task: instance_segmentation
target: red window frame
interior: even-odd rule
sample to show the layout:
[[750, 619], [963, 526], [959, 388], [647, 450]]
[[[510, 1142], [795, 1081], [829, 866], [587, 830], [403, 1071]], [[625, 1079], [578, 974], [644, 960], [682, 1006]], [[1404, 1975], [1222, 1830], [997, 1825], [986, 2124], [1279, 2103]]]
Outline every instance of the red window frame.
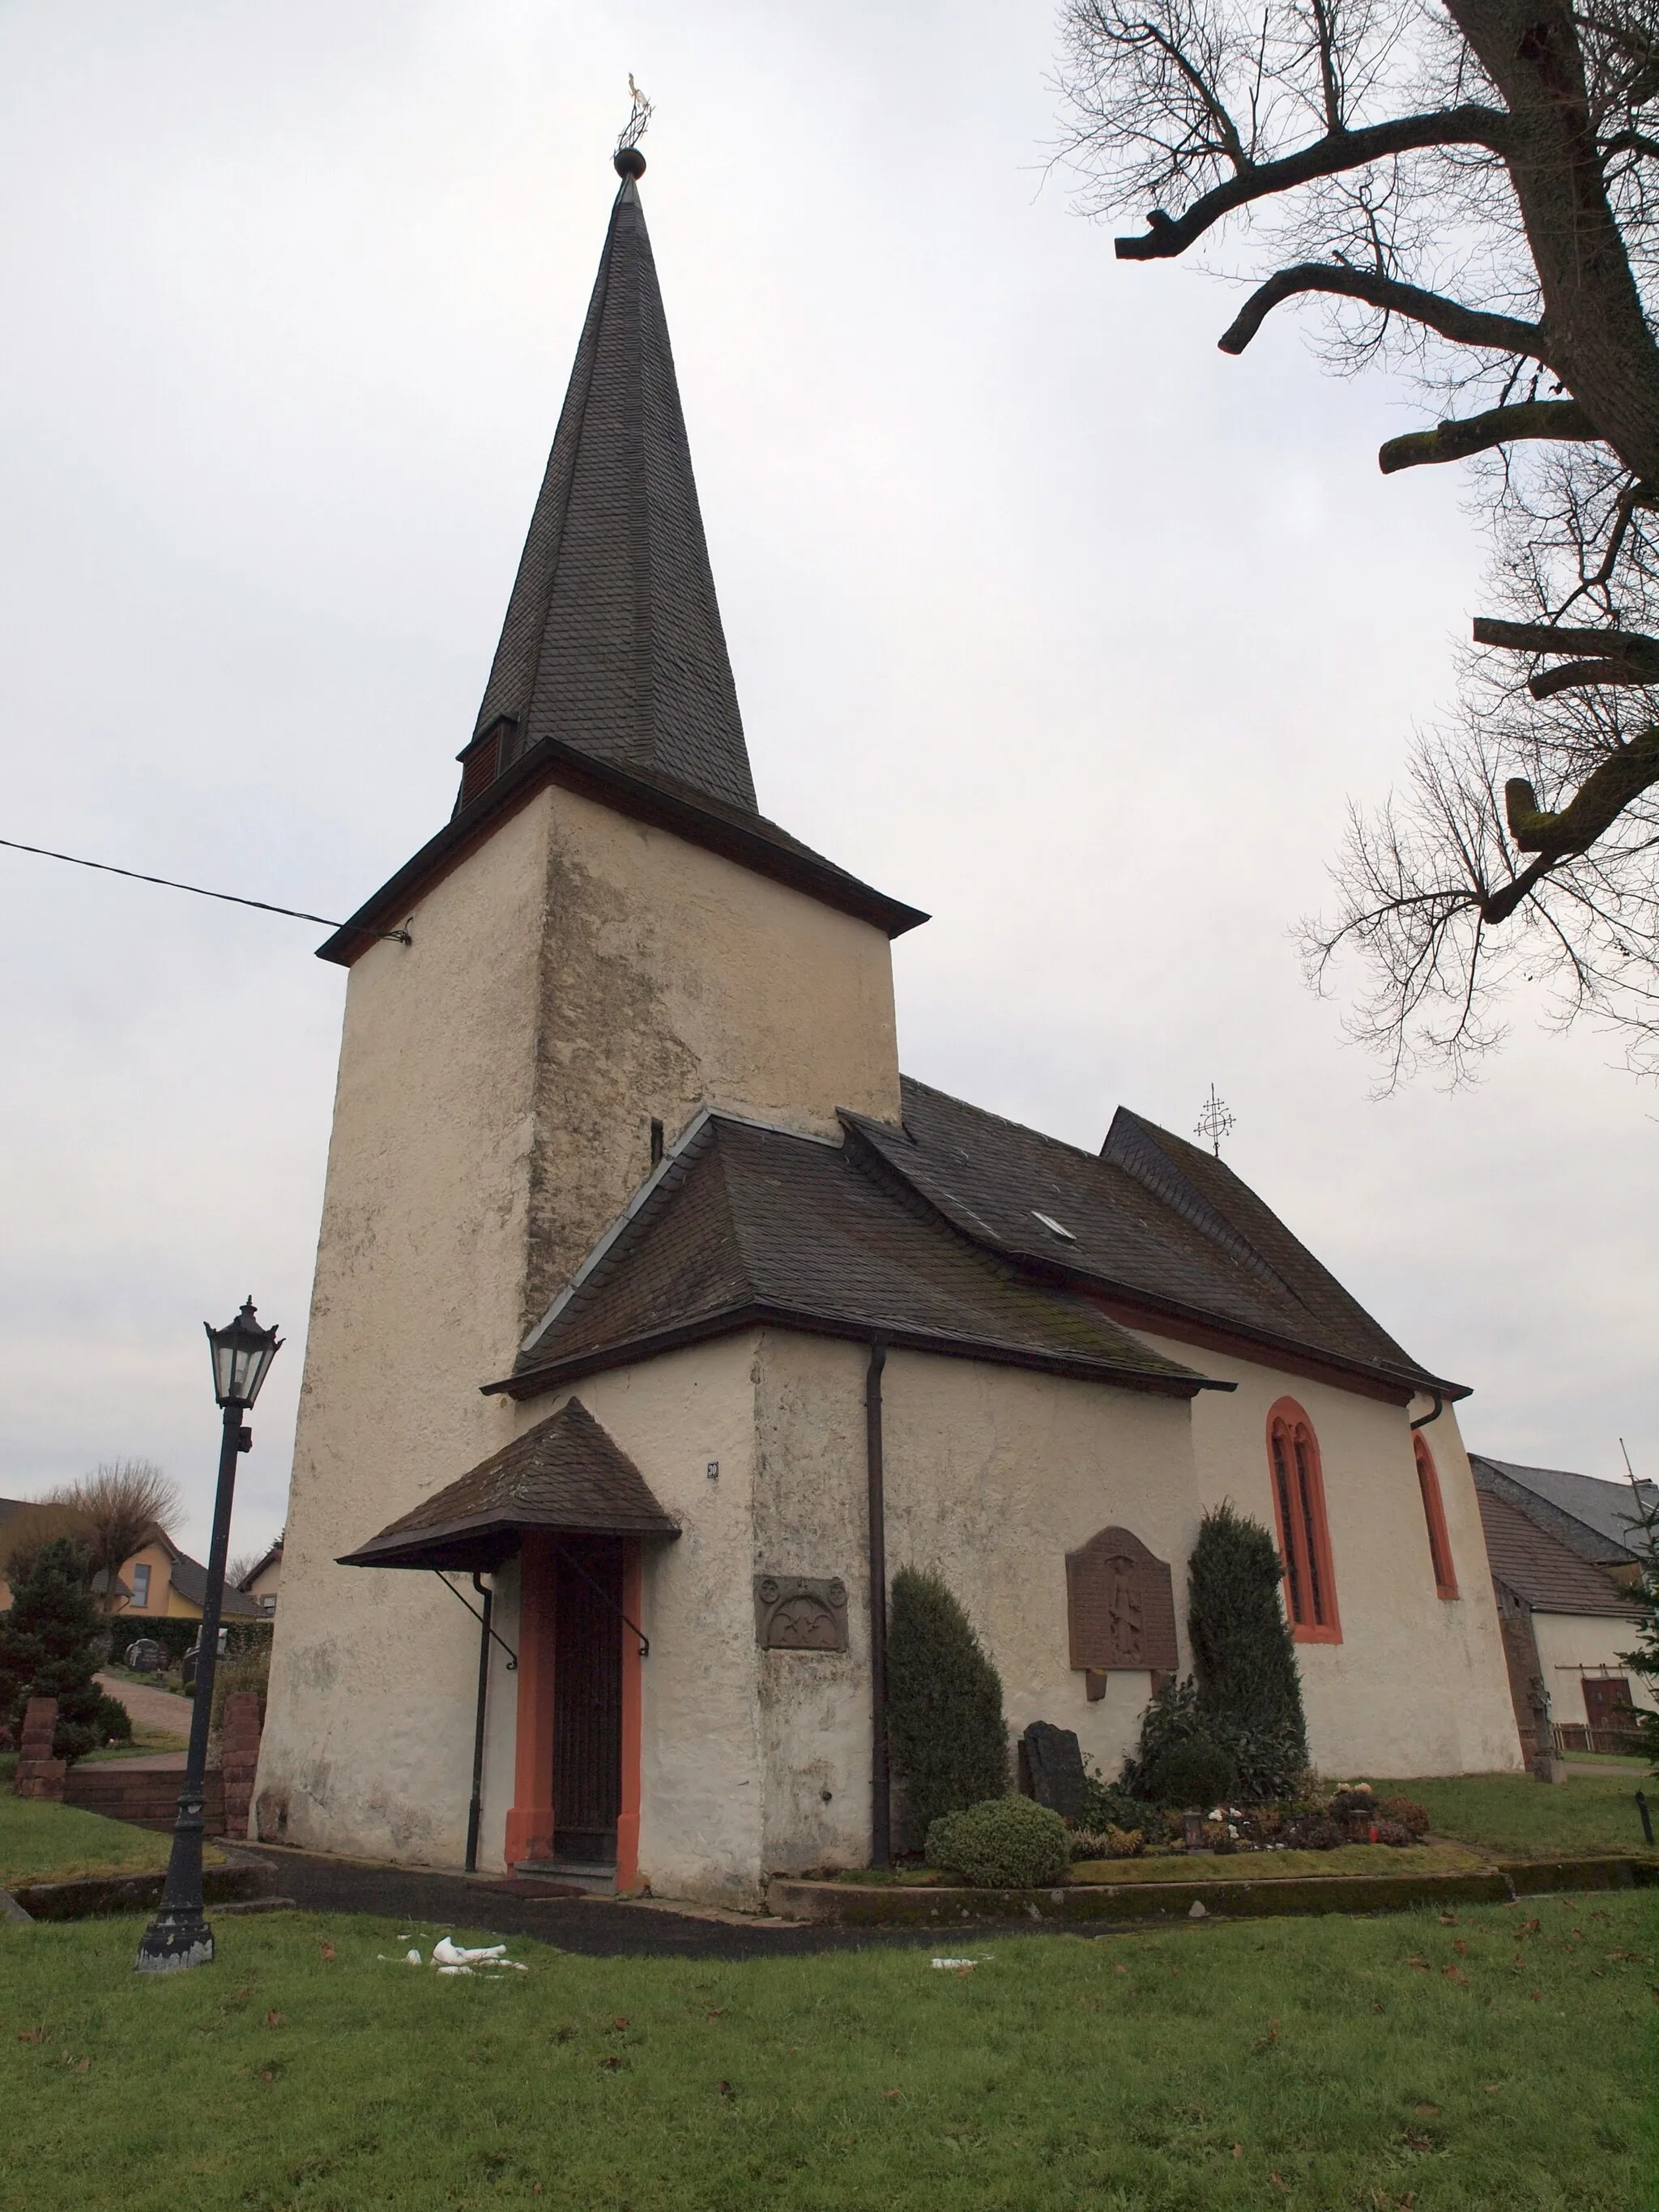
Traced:
[[1269, 1411], [1267, 1426], [1267, 1455], [1279, 1547], [1284, 1574], [1285, 1604], [1296, 1642], [1338, 1644], [1342, 1641], [1317, 1438], [1308, 1414], [1295, 1400], [1286, 1397], [1278, 1401]]
[[1419, 1434], [1413, 1434], [1413, 1441], [1417, 1473], [1423, 1502], [1437, 1594], [1443, 1600], [1455, 1600], [1460, 1595], [1448, 1534], [1437, 1474], [1430, 1448]]

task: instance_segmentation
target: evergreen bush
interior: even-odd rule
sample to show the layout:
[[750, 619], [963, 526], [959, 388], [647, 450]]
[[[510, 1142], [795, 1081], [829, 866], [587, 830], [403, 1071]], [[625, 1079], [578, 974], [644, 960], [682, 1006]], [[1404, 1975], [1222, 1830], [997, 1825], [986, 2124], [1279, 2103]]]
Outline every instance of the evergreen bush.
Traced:
[[117, 1698], [106, 1694], [100, 1697], [92, 1723], [99, 1746], [130, 1743], [133, 1737], [133, 1724], [126, 1706]]
[[1204, 1515], [1188, 1565], [1188, 1620], [1199, 1709], [1210, 1735], [1230, 1754], [1237, 1774], [1237, 1789], [1254, 1802], [1287, 1797], [1307, 1765], [1306, 1729], [1294, 1644], [1281, 1602], [1282, 1569], [1278, 1549], [1269, 1531], [1224, 1503]]
[[1199, 1807], [1228, 1800], [1238, 1790], [1238, 1775], [1230, 1750], [1220, 1741], [1201, 1705], [1195, 1683], [1191, 1680], [1167, 1683], [1145, 1710], [1139, 1747], [1124, 1765], [1119, 1787], [1134, 1798], [1161, 1806]]
[[889, 1747], [894, 1772], [904, 1784], [908, 1824], [915, 1834], [925, 1837], [937, 1819], [1001, 1796], [1007, 1787], [1008, 1753], [1000, 1680], [957, 1599], [939, 1576], [906, 1567], [893, 1577], [890, 1605], [887, 1712]]
[[94, 1677], [104, 1622], [90, 1592], [91, 1564], [86, 1547], [72, 1538], [55, 1538], [10, 1560], [12, 1607], [0, 1620], [0, 1717], [15, 1741], [20, 1741], [24, 1711], [31, 1697], [51, 1697], [58, 1702], [53, 1755], [68, 1760], [82, 1757], [100, 1741], [97, 1723], [103, 1694]]
[[1006, 1888], [1051, 1887], [1066, 1875], [1071, 1862], [1071, 1837], [1060, 1815], [1026, 1797], [1010, 1794], [935, 1819], [927, 1830], [927, 1856], [929, 1866], [958, 1874], [974, 1886]]

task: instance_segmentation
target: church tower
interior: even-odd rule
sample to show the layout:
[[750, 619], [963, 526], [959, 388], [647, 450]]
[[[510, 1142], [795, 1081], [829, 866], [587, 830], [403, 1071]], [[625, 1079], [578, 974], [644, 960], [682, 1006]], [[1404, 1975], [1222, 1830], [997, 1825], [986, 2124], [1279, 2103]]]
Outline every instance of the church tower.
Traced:
[[480, 1387], [511, 1371], [521, 1345], [697, 1109], [711, 1105], [806, 1135], [839, 1136], [838, 1108], [890, 1125], [901, 1115], [889, 939], [926, 918], [837, 868], [759, 814], [697, 500], [667, 327], [637, 182], [645, 162], [632, 149], [616, 156], [620, 181], [570, 381], [450, 819], [319, 951], [349, 973], [291, 1490], [283, 1594], [258, 1797], [260, 1832], [365, 1856], [458, 1863], [471, 1723], [463, 1698], [477, 1631], [431, 1575], [365, 1576], [336, 1563], [374, 1530], [512, 1439], [515, 1404]]

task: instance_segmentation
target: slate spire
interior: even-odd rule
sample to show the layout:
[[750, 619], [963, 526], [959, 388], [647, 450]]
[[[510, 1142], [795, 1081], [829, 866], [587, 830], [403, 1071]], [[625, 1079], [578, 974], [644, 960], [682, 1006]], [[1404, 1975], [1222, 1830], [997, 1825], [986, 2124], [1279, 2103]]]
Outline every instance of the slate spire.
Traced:
[[661, 296], [637, 186], [645, 160], [632, 148], [615, 156], [621, 180], [570, 381], [465, 766], [462, 805], [526, 749], [550, 736], [617, 768], [662, 777], [753, 813], [754, 787], [706, 544]]

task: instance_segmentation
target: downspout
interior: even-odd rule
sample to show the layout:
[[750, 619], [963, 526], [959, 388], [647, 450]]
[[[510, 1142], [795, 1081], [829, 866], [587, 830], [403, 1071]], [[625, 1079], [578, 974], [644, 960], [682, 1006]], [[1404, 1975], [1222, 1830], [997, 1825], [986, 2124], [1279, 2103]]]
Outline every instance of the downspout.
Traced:
[[471, 1799], [468, 1819], [465, 1870], [469, 1874], [477, 1873], [485, 1737], [486, 1707], [494, 1593], [484, 1586], [477, 1570], [472, 1573], [473, 1586], [480, 1596], [482, 1631], [480, 1641]]
[[884, 1869], [891, 1864], [890, 1795], [887, 1733], [886, 1577], [882, 1376], [886, 1356], [884, 1343], [878, 1337], [872, 1340], [866, 1379], [866, 1453], [870, 1610], [870, 1655], [872, 1743], [871, 1832], [872, 1867]]
[[1439, 1418], [1443, 1411], [1445, 1401], [1444, 1393], [1439, 1389], [1433, 1389], [1430, 1394], [1433, 1400], [1432, 1410], [1427, 1414], [1409, 1423], [1410, 1430], [1414, 1432], [1430, 1425]]

